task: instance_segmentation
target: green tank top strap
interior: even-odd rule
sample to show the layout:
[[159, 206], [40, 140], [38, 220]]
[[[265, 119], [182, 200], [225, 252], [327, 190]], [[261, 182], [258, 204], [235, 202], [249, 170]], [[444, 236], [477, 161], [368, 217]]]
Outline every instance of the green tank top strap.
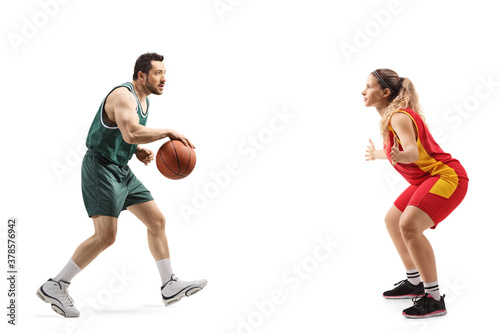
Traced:
[[149, 110], [149, 99], [146, 98], [147, 109], [144, 113], [142, 106], [131, 82], [127, 82], [113, 88], [106, 96], [103, 100], [96, 114], [92, 123], [87, 137], [86, 144], [89, 149], [92, 149], [113, 163], [124, 167], [132, 157], [138, 145], [125, 142], [117, 125], [112, 125], [104, 123], [103, 113], [105, 109], [106, 100], [111, 92], [118, 88], [123, 87], [127, 88], [135, 97], [137, 104], [136, 112], [139, 118], [139, 124], [146, 126]]

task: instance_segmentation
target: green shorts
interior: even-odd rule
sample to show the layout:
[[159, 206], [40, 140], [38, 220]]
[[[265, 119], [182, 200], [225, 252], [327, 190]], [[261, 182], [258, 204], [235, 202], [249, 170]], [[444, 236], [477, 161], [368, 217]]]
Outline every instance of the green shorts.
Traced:
[[101, 215], [118, 217], [121, 211], [132, 205], [149, 201], [154, 200], [147, 188], [138, 180], [131, 170], [128, 165], [122, 167], [111, 162], [92, 149], [88, 149], [82, 163], [81, 183], [84, 202], [89, 217], [96, 215]]

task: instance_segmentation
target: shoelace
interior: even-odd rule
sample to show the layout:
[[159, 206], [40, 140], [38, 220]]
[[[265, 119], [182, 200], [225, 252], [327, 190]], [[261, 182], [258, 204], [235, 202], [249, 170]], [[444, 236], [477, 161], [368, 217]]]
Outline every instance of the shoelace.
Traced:
[[413, 303], [414, 301], [414, 306], [420, 308], [424, 308], [429, 302], [429, 300], [430, 298], [428, 293], [423, 293], [425, 294], [412, 298]]
[[172, 274], [172, 276], [171, 276], [169, 281], [168, 281], [163, 285], [161, 286], [161, 290], [163, 290], [163, 288], [167, 285], [172, 282], [177, 282], [178, 280], [178, 278], [174, 275], [176, 274]]
[[69, 295], [68, 291], [67, 289], [63, 289], [64, 296], [69, 300], [69, 306], [73, 306], [74, 301], [73, 300]]
[[407, 280], [402, 280], [398, 282], [393, 285], [396, 287], [396, 288], [402, 286], [405, 282]]

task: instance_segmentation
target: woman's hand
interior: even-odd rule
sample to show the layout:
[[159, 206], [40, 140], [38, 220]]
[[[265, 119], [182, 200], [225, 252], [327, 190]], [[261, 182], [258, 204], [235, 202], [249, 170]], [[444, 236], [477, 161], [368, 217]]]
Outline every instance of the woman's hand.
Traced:
[[401, 153], [399, 150], [399, 144], [398, 139], [395, 135], [394, 138], [394, 143], [391, 149], [390, 155], [391, 157], [391, 163], [394, 167], [399, 161], [400, 163]]
[[369, 144], [367, 147], [365, 157], [366, 157], [366, 161], [370, 161], [378, 159], [387, 159], [387, 157], [385, 154], [384, 150], [376, 150], [373, 142], [370, 138], [369, 140]]
[[369, 144], [367, 147], [365, 156], [367, 161], [375, 160], [376, 158], [376, 152], [373, 141], [370, 138], [369, 140]]

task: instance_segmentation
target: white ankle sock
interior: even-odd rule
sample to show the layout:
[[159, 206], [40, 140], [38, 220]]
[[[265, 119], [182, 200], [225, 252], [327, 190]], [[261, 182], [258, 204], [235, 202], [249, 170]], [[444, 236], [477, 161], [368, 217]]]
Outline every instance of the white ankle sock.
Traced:
[[67, 264], [63, 267], [62, 271], [55, 277], [52, 279], [56, 281], [61, 281], [70, 282], [76, 274], [78, 274], [81, 270], [75, 262], [71, 259], [70, 259]]
[[425, 293], [427, 293], [432, 296], [435, 300], [439, 301], [441, 298], [440, 292], [439, 290], [438, 281], [434, 281], [436, 282], [425, 283], [424, 281], [424, 289]]
[[407, 280], [408, 278], [409, 282], [413, 284], [413, 285], [417, 285], [422, 281], [417, 268], [412, 270], [406, 270]]
[[160, 274], [161, 280], [163, 285], [170, 280], [173, 273], [170, 261], [170, 258], [166, 258], [168, 259], [164, 259], [156, 261], [157, 266]]

